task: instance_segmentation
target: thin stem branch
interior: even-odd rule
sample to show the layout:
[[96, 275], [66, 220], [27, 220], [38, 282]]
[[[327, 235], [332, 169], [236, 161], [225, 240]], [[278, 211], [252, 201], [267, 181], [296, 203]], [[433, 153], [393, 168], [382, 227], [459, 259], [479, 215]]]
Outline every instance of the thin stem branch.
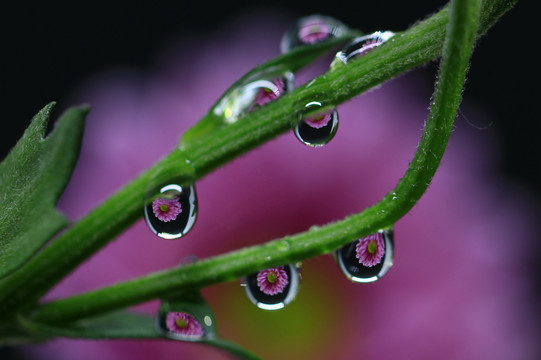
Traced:
[[77, 296], [45, 304], [38, 308], [34, 315], [35, 321], [52, 322], [69, 321], [164, 296], [174, 290], [185, 288], [197, 288], [216, 283], [233, 280], [259, 269], [298, 261], [327, 253], [348, 242], [392, 224], [403, 216], [421, 197], [434, 175], [443, 155], [449, 138], [460, 101], [464, 82], [477, 27], [480, 0], [456, 0], [452, 2], [451, 15], [443, 50], [443, 57], [431, 109], [419, 147], [405, 175], [398, 183], [395, 189], [374, 206], [358, 214], [328, 225], [299, 234], [282, 238], [262, 245], [249, 247], [188, 265], [153, 274]]

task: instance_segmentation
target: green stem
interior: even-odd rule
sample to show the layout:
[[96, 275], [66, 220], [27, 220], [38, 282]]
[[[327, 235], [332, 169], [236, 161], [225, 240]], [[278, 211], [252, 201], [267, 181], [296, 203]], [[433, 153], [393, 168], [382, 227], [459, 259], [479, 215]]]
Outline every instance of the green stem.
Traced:
[[[320, 76], [309, 87], [305, 86], [246, 116], [246, 120], [219, 129], [191, 142], [182, 144], [182, 151], [175, 150], [150, 169], [128, 184], [52, 242], [21, 269], [0, 282], [0, 317], [9, 317], [13, 312], [28, 309], [60, 280], [91, 255], [136, 221], [142, 215], [143, 199], [149, 182], [156, 173], [185, 158], [189, 159], [193, 168], [184, 170], [185, 180], [196, 181], [223, 164], [289, 129], [292, 114], [297, 114], [301, 104], [314, 100], [330, 105], [337, 105], [398, 74], [435, 59], [440, 56], [448, 18], [446, 8], [407, 31], [398, 35], [377, 50], [352, 63]], [[50, 321], [64, 321], [99, 312], [103, 309], [138, 303], [166, 293], [171, 288], [193, 284], [199, 286], [232, 279], [265, 266], [296, 261], [328, 252], [351, 240], [392, 224], [408, 211], [423, 193], [439, 162], [437, 156], [419, 156], [415, 159], [428, 161], [431, 165], [413, 163], [406, 177], [397, 186], [398, 200], [392, 200], [392, 196], [386, 196], [381, 203], [361, 213], [317, 230], [278, 240], [262, 246], [244, 249], [189, 266], [162, 272], [69, 299], [47, 304], [38, 311], [38, 317]], [[478, 35], [485, 32], [516, 1], [508, 0], [485, 0]], [[103, 295], [119, 289], [118, 300], [110, 296], [99, 299]], [[430, 149], [430, 141], [423, 138], [421, 148]], [[91, 301], [83, 307], [79, 301]], [[434, 134], [440, 137], [442, 132]]]
[[390, 225], [407, 213], [423, 194], [435, 173], [446, 148], [461, 97], [463, 86], [477, 27], [480, 0], [457, 0], [452, 2], [451, 17], [443, 50], [443, 57], [431, 109], [419, 147], [405, 175], [394, 190], [384, 197], [382, 201], [361, 213], [331, 224], [299, 234], [272, 241], [268, 243], [235, 251], [189, 265], [157, 273], [73, 297], [41, 305], [34, 314], [34, 320], [46, 322], [63, 322], [132, 305], [166, 295], [172, 291], [182, 288], [197, 288], [216, 283], [233, 280], [259, 269], [298, 261], [327, 253], [346, 243]]
[[[415, 67], [436, 59], [441, 55], [448, 17], [447, 7], [404, 32], [397, 34], [383, 46], [346, 66], [339, 66], [317, 78], [292, 93], [273, 102], [246, 117], [246, 121], [240, 121], [229, 126], [218, 129], [211, 136], [198, 138], [187, 144], [182, 144], [189, 153], [198, 177], [202, 177], [246, 151], [246, 147], [252, 148], [290, 129], [292, 119], [298, 118], [300, 108], [310, 101], [319, 101], [325, 106], [336, 106], [363, 92]], [[483, 2], [481, 21], [477, 34], [480, 37], [497, 19], [514, 4], [516, 0], [487, 0]]]
[[[169, 154], [147, 171], [143, 173], [112, 196], [52, 242], [26, 264], [21, 271], [16, 272], [0, 282], [0, 302], [2, 310], [16, 308], [20, 308], [24, 305], [29, 306], [61, 279], [78, 264], [82, 262], [141, 217], [145, 193], [156, 175], [171, 173], [173, 168], [186, 164], [181, 152], [177, 150]], [[193, 168], [186, 166], [185, 174], [186, 182], [193, 182]], [[0, 318], [13, 315], [4, 311]]]

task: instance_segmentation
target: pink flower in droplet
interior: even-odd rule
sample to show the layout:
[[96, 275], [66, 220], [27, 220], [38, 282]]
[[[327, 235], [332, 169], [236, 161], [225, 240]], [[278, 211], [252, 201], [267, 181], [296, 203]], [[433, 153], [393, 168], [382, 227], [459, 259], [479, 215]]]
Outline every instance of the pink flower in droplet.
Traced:
[[363, 55], [367, 53], [376, 47], [377, 47], [383, 43], [383, 40], [379, 38], [377, 38], [369, 40], [362, 44], [361, 48], [357, 54], [358, 56]]
[[159, 198], [155, 199], [152, 203], [152, 207], [154, 215], [161, 221], [168, 222], [176, 219], [178, 215], [182, 212], [182, 208], [178, 197], [174, 197], [172, 198]]
[[328, 24], [323, 21], [319, 19], [312, 19], [305, 22], [302, 26], [299, 31], [299, 39], [304, 43], [313, 44], [326, 39], [330, 36], [331, 30]]
[[314, 128], [318, 129], [326, 126], [332, 118], [332, 111], [330, 112], [324, 112], [320, 114], [303, 119], [304, 122], [313, 128]]
[[263, 87], [258, 91], [255, 101], [254, 99], [254, 104], [257, 105], [262, 106], [274, 100], [282, 95], [285, 91], [285, 83], [283, 79], [279, 78], [272, 81], [272, 84], [276, 87], [274, 88], [267, 87]]
[[383, 235], [380, 233], [376, 233], [360, 239], [356, 247], [356, 256], [359, 260], [359, 263], [365, 266], [370, 267], [374, 266], [380, 263], [385, 253]]
[[275, 295], [281, 293], [287, 285], [289, 283], [287, 274], [285, 270], [284, 271], [284, 266], [280, 266], [260, 271], [257, 276], [257, 284], [262, 292], [268, 295]]
[[196, 337], [200, 337], [204, 335], [204, 330], [202, 326], [192, 315], [182, 312], [169, 312], [166, 316], [166, 326], [169, 331], [173, 333], [185, 336]]

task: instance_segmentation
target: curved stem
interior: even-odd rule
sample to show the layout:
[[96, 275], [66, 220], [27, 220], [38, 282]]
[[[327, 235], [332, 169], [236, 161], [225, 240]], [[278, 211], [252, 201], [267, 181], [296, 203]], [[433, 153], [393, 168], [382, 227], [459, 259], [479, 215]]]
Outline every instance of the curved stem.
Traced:
[[[379, 48], [347, 66], [329, 72], [316, 79], [310, 87], [305, 86], [246, 116], [246, 120], [219, 129], [200, 138], [184, 144], [123, 188], [61, 235], [32, 259], [21, 269], [0, 282], [0, 317], [10, 317], [13, 312], [28, 309], [61, 279], [139, 218], [142, 214], [144, 193], [153, 175], [180, 161], [190, 160], [192, 167], [186, 167], [183, 171], [186, 181], [196, 181], [223, 164], [289, 129], [291, 114], [298, 114], [299, 105], [317, 99], [325, 104], [337, 105], [390, 78], [440, 56], [448, 18], [448, 9], [446, 8], [406, 31], [398, 35]], [[440, 130], [437, 124], [432, 130], [428, 128], [420, 147], [426, 154], [417, 154], [405, 178], [397, 185], [398, 200], [392, 200], [392, 196], [387, 196], [378, 204], [363, 212], [317, 230], [278, 240], [262, 246], [244, 249], [189, 266], [162, 272], [87, 294], [45, 305], [37, 312], [38, 318], [49, 321], [64, 321], [99, 312], [104, 309], [137, 303], [154, 297], [173, 287], [193, 285], [200, 286], [220, 281], [226, 281], [268, 265], [277, 265], [329, 252], [346, 242], [394, 223], [413, 206], [422, 194], [439, 163], [446, 141], [441, 146], [441, 137], [451, 125], [447, 124]], [[478, 34], [482, 34], [506, 11], [514, 4], [513, 0], [484, 0]], [[105, 295], [120, 289], [118, 297]], [[80, 302], [88, 300], [83, 309]]]
[[34, 320], [46, 322], [62, 322], [144, 302], [182, 288], [196, 288], [216, 283], [233, 280], [260, 269], [298, 261], [311, 257], [327, 253], [346, 243], [385, 227], [390, 226], [408, 212], [423, 194], [435, 173], [446, 148], [460, 101], [464, 82], [477, 27], [480, 0], [457, 0], [452, 2], [451, 17], [445, 42], [439, 76], [425, 130], [417, 151], [405, 175], [398, 183], [396, 188], [375, 205], [358, 214], [328, 225], [299, 234], [282, 238], [265, 244], [235, 251], [192, 264], [153, 274], [77, 296], [41, 305], [34, 314]]

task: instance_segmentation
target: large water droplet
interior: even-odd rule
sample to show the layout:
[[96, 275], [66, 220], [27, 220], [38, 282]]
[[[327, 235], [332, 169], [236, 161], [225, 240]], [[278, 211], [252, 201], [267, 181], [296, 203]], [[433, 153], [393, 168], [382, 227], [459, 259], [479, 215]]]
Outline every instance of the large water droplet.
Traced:
[[292, 89], [294, 75], [289, 71], [284, 73], [264, 73], [251, 76], [247, 79], [224, 95], [213, 109], [213, 113], [217, 116], [222, 117], [225, 122], [230, 124], [235, 122], [245, 114], [258, 108], [276, 99]]
[[246, 277], [242, 284], [245, 288], [246, 293], [251, 302], [262, 309], [269, 310], [274, 310], [281, 309], [292, 301], [297, 294], [300, 280], [300, 270], [298, 266], [289, 264], [283, 266], [266, 269], [252, 274]]
[[296, 137], [303, 143], [312, 147], [318, 147], [327, 144], [334, 136], [338, 127], [338, 114], [335, 108], [331, 108], [323, 109], [321, 103], [314, 101], [305, 105], [306, 112], [302, 115], [300, 120], [293, 124], [293, 130]]
[[177, 300], [162, 300], [156, 321], [156, 328], [159, 333], [171, 339], [187, 341], [201, 341], [211, 339], [216, 336], [216, 328], [213, 313], [209, 306], [199, 294], [188, 294], [188, 297]]
[[312, 15], [298, 19], [288, 31], [282, 36], [280, 47], [283, 54], [299, 46], [310, 44], [314, 44], [327, 39], [340, 36], [347, 30], [347, 26], [341, 22], [331, 17], [320, 15]]
[[331, 65], [331, 68], [338, 63], [346, 63], [351, 60], [359, 57], [364, 55], [376, 47], [379, 46], [392, 37], [394, 33], [390, 31], [382, 32], [378, 31], [371, 34], [359, 37], [354, 39], [350, 42], [340, 51], [336, 55], [336, 56]]
[[341, 270], [351, 281], [356, 282], [366, 283], [375, 281], [384, 276], [393, 264], [394, 243], [392, 230], [387, 230], [379, 232], [349, 243], [336, 251], [335, 258]]
[[160, 237], [167, 239], [175, 239], [185, 235], [192, 229], [197, 217], [197, 197], [194, 185], [186, 186], [181, 186], [173, 183], [158, 188], [157, 190], [151, 191], [148, 194], [144, 209], [146, 223], [151, 230]]

